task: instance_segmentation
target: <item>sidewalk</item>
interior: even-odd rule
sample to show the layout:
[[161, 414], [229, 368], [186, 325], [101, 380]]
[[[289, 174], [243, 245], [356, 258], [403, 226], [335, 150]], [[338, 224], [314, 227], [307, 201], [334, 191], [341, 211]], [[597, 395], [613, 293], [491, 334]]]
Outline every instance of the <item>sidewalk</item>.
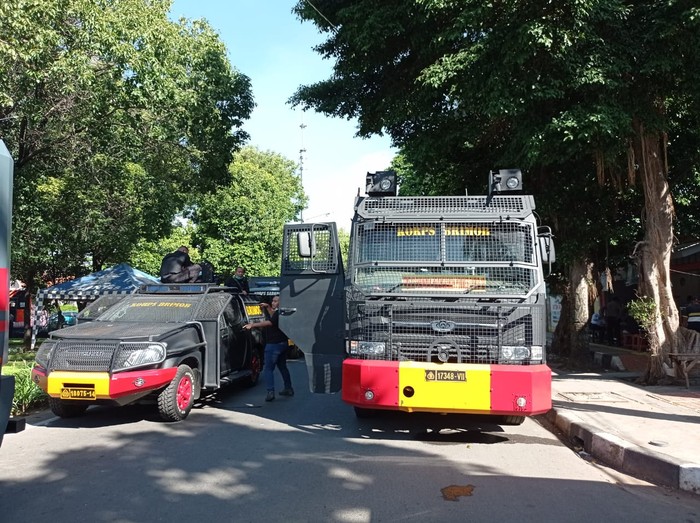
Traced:
[[553, 409], [545, 416], [571, 441], [579, 445], [595, 459], [625, 473], [657, 484], [700, 494], [700, 385], [692, 382], [689, 390], [680, 379], [677, 384], [664, 386], [638, 386], [633, 382], [646, 368], [648, 353], [595, 344], [591, 344], [594, 361], [601, 367], [599, 371], [582, 373], [568, 372], [554, 369], [552, 387]]

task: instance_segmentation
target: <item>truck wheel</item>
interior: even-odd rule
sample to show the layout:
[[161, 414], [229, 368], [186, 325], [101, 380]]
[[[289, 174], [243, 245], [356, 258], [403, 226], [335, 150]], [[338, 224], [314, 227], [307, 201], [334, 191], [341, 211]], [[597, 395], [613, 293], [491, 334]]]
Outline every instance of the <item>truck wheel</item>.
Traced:
[[86, 402], [67, 400], [61, 400], [57, 398], [49, 397], [49, 405], [52, 412], [57, 416], [63, 418], [68, 418], [77, 417], [83, 415], [90, 403]]
[[262, 369], [263, 361], [261, 355], [261, 350], [258, 348], [254, 348], [249, 367], [251, 374], [247, 379], [246, 384], [249, 387], [253, 387], [258, 383], [259, 379]]
[[195, 378], [193, 370], [188, 366], [183, 364], [179, 366], [176, 374], [174, 378], [170, 383], [158, 396], [158, 410], [161, 418], [167, 421], [182, 421], [187, 417], [194, 403], [195, 390]]
[[525, 418], [524, 416], [506, 415], [504, 416], [500, 416], [499, 423], [497, 424], [504, 425], [508, 425], [515, 426], [520, 425], [524, 422]]

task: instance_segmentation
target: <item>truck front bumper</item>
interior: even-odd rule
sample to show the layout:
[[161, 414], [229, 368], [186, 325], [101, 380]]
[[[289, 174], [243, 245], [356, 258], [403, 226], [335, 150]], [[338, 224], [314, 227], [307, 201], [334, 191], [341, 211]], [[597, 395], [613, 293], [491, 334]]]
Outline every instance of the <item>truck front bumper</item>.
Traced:
[[127, 371], [111, 374], [107, 372], [47, 371], [40, 367], [35, 367], [32, 371], [32, 380], [51, 397], [67, 400], [113, 400], [120, 404], [126, 404], [139, 398], [152, 391], [162, 388], [171, 382], [177, 371], [176, 367], [171, 368]]
[[551, 371], [547, 365], [503, 365], [471, 364], [467, 365], [347, 359], [343, 363], [342, 400], [360, 408], [399, 410], [405, 411], [526, 416], [545, 413], [551, 409]]

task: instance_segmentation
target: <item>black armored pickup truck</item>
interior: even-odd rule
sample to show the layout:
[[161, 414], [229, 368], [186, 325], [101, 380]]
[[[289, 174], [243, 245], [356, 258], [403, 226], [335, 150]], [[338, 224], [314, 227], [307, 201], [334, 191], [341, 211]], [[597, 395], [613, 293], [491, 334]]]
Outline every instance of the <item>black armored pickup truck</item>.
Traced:
[[181, 421], [187, 417], [195, 400], [204, 392], [214, 391], [228, 383], [240, 380], [251, 386], [257, 383], [262, 368], [263, 342], [259, 329], [243, 330], [244, 323], [263, 321], [263, 314], [255, 298], [235, 293], [232, 289], [206, 284], [183, 284], [153, 284], [143, 286], [137, 293], [125, 296], [102, 296], [80, 313], [77, 325], [52, 332], [38, 349], [32, 375], [36, 384], [48, 394], [50, 407], [58, 417], [72, 417], [82, 415], [89, 405], [100, 404], [124, 405], [136, 402], [155, 402], [162, 419], [169, 421]]

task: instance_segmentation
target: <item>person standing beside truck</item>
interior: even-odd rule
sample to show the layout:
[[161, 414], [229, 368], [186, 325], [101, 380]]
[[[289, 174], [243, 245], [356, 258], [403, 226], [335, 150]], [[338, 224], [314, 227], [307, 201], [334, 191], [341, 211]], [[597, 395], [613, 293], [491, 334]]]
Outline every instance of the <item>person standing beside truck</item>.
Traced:
[[270, 305], [264, 302], [260, 304], [266, 319], [261, 322], [244, 324], [244, 329], [249, 330], [255, 328], [264, 329], [266, 345], [265, 344], [263, 375], [267, 391], [265, 401], [273, 401], [275, 397], [274, 372], [275, 365], [279, 370], [283, 379], [284, 389], [279, 392], [279, 396], [294, 396], [290, 374], [287, 365], [288, 337], [279, 327], [279, 294], [272, 298]]

